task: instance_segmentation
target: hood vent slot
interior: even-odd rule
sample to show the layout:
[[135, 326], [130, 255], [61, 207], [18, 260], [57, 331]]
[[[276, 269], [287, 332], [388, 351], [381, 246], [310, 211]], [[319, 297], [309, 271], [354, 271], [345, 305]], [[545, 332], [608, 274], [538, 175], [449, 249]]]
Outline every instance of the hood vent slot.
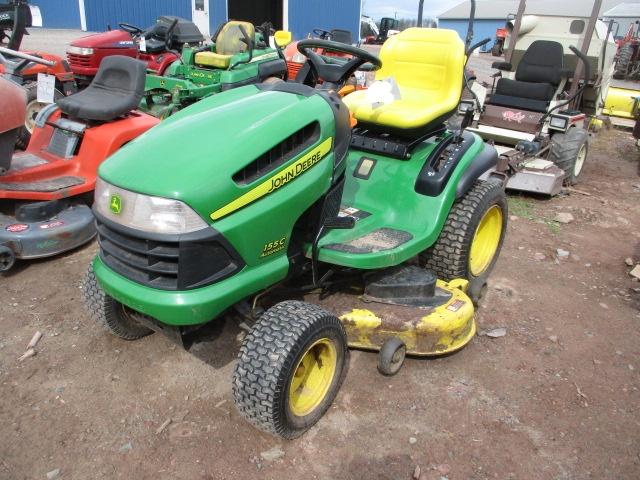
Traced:
[[320, 127], [318, 122], [314, 121], [299, 130], [260, 156], [255, 160], [239, 171], [234, 174], [232, 178], [238, 185], [248, 185], [268, 173], [276, 169], [301, 153], [309, 147], [317, 143], [320, 137]]

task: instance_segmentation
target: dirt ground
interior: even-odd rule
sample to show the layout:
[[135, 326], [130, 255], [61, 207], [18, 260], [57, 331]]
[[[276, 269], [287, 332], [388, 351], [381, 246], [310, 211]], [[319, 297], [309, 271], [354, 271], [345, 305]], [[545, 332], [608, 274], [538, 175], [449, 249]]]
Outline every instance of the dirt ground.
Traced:
[[[352, 351], [348, 374], [335, 403], [320, 423], [297, 441], [282, 441], [257, 431], [239, 417], [232, 403], [230, 377], [242, 333], [229, 319], [188, 354], [157, 334], [131, 344], [112, 337], [88, 319], [81, 302], [80, 279], [96, 249], [95, 243], [57, 259], [25, 263], [1, 278], [0, 345], [0, 478], [9, 480], [46, 478], [47, 473], [59, 469], [58, 479], [213, 479], [250, 478], [261, 479], [318, 478], [410, 479], [418, 465], [423, 479], [640, 479], [639, 376], [640, 284], [631, 280], [625, 257], [640, 261], [640, 200], [639, 156], [627, 132], [604, 131], [594, 139], [579, 189], [589, 195], [575, 192], [549, 200], [522, 196], [510, 196], [511, 218], [507, 238], [484, 306], [476, 315], [481, 332], [505, 326], [506, 336], [494, 339], [479, 335], [460, 353], [434, 360], [409, 359], [396, 377], [386, 378], [377, 373], [375, 354]], [[45, 333], [33, 358], [17, 361], [36, 330]], [[552, 221], [557, 212], [570, 212], [576, 219], [567, 225]], [[571, 252], [568, 260], [557, 260], [557, 248]], [[156, 430], [169, 418], [172, 422], [159, 434]]]
[[[353, 350], [345, 383], [329, 413], [301, 439], [284, 441], [259, 432], [242, 420], [234, 408], [230, 383], [235, 357], [243, 333], [231, 320], [224, 320], [187, 354], [158, 334], [133, 343], [115, 339], [88, 318], [81, 301], [80, 279], [97, 248], [94, 244], [55, 259], [22, 264], [0, 279], [0, 480], [43, 479], [301, 479], [411, 479], [416, 473], [420, 479], [640, 479], [640, 359], [640, 283], [632, 281], [625, 258], [640, 262], [640, 156], [627, 132], [603, 131], [593, 139], [590, 157], [576, 191], [551, 199], [511, 195], [511, 217], [506, 241], [485, 302], [476, 315], [481, 333], [501, 326], [507, 334], [497, 339], [479, 335], [459, 353], [435, 360], [409, 359], [396, 377], [386, 378], [376, 372], [376, 355]], [[44, 332], [35, 357], [17, 362], [33, 334]], [[552, 221], [559, 212], [571, 213], [575, 219], [566, 225]], [[557, 248], [570, 252], [567, 260], [558, 259]]]

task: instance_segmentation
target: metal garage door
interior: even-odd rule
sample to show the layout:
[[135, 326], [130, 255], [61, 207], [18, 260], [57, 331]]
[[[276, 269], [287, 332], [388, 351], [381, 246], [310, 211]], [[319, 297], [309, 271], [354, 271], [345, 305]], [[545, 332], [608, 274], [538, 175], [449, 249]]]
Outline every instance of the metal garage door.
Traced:
[[104, 31], [110, 26], [115, 29], [120, 22], [129, 23], [143, 28], [153, 24], [159, 15], [174, 15], [187, 19], [191, 19], [191, 0], [111, 0], [107, 1], [101, 0], [84, 0], [87, 26], [88, 31]]

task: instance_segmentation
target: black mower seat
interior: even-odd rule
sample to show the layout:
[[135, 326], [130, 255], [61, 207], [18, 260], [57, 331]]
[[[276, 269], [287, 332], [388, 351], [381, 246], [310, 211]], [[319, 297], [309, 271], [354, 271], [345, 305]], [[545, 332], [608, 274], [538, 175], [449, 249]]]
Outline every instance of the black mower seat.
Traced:
[[126, 56], [110, 56], [103, 59], [96, 75], [92, 82], [85, 90], [65, 98], [61, 99], [56, 102], [61, 111], [71, 117], [86, 120], [107, 122], [124, 115], [137, 108], [143, 96], [146, 72], [146, 63]]
[[330, 40], [337, 42], [351, 45], [353, 43], [351, 31], [342, 29], [332, 29], [330, 33]]
[[545, 112], [556, 91], [562, 79], [563, 73], [564, 50], [561, 44], [554, 41], [536, 40], [529, 47], [524, 54], [516, 70], [515, 79], [500, 78], [497, 83], [495, 92], [489, 100], [488, 104], [535, 111], [540, 112]]

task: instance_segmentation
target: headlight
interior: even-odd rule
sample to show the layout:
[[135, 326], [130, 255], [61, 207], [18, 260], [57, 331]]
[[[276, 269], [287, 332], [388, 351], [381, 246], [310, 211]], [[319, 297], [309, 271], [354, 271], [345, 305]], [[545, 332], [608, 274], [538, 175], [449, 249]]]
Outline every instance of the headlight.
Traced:
[[74, 46], [70, 46], [67, 51], [67, 53], [72, 54], [90, 56], [88, 55], [93, 55], [95, 49], [91, 48], [87, 48]]
[[568, 119], [565, 117], [556, 116], [552, 115], [550, 121], [550, 127], [552, 127], [558, 129], [565, 130], [567, 127]]
[[200, 230], [208, 227], [207, 223], [192, 209], [184, 203], [177, 200], [139, 194], [111, 185], [99, 178], [97, 179], [95, 191], [95, 209], [102, 215], [108, 219], [120, 225], [150, 233], [171, 234], [184, 234]]

